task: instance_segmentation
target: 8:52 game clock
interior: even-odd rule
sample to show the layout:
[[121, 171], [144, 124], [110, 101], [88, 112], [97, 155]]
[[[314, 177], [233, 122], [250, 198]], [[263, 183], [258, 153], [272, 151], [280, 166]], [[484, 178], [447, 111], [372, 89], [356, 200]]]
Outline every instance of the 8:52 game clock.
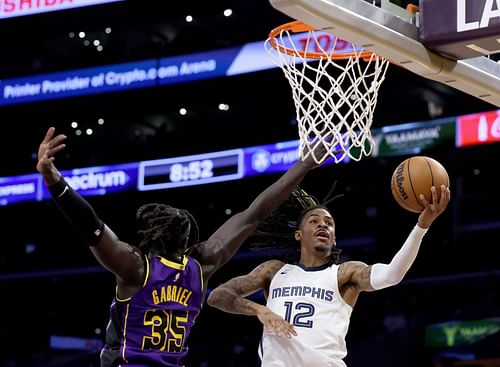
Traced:
[[197, 185], [239, 179], [243, 177], [244, 173], [243, 161], [244, 153], [242, 149], [234, 149], [225, 151], [157, 160], [140, 162], [139, 166], [138, 189], [140, 191], [154, 190], [185, 186]]

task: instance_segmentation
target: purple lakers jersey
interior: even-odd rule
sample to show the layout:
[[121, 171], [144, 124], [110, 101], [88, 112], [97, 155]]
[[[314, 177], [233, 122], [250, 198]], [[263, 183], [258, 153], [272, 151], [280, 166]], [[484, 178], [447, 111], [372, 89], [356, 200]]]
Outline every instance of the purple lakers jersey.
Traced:
[[110, 315], [110, 320], [107, 327], [106, 344], [101, 353], [101, 367], [128, 366], [132, 367], [176, 366], [182, 366], [182, 359], [187, 355], [187, 345], [186, 341], [196, 317], [200, 311], [202, 303], [202, 275], [199, 263], [192, 258], [185, 256], [182, 264], [176, 263], [163, 258], [150, 256], [146, 260], [147, 274], [143, 288], [131, 297], [126, 299], [120, 299], [116, 297], [111, 306]]

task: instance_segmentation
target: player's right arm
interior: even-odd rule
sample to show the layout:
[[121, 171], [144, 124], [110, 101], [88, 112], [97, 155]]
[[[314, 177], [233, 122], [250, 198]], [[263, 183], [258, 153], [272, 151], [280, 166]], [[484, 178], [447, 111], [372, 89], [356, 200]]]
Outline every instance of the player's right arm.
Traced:
[[267, 291], [271, 281], [278, 270], [283, 267], [284, 263], [277, 260], [271, 260], [263, 263], [246, 275], [236, 277], [221, 285], [214, 289], [210, 294], [207, 300], [208, 305], [229, 313], [252, 316], [256, 316], [268, 330], [278, 335], [282, 334], [290, 338], [292, 334], [296, 335], [292, 325], [263, 305], [245, 298], [246, 297], [260, 290]]
[[55, 136], [55, 129], [50, 127], [39, 147], [37, 169], [42, 176], [56, 204], [59, 209], [80, 234], [102, 266], [115, 274], [119, 282], [130, 286], [142, 284], [144, 277], [144, 261], [139, 250], [119, 240], [112, 230], [101, 221], [90, 204], [67, 184], [61, 174], [54, 165], [55, 154], [64, 149], [66, 136], [62, 134]]

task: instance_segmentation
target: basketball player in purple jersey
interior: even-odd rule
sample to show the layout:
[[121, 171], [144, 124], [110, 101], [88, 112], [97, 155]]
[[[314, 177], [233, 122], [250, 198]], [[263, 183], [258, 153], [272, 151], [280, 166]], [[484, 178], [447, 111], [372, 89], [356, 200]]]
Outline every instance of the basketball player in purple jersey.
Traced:
[[[269, 260], [256, 267], [250, 274], [234, 278], [214, 289], [208, 299], [208, 304], [230, 313], [256, 316], [264, 326], [259, 352], [262, 367], [345, 367], [344, 358], [347, 354], [346, 337], [353, 308], [361, 292], [379, 290], [399, 283], [415, 260], [423, 237], [432, 223], [446, 208], [450, 200], [450, 190], [442, 184], [440, 200], [436, 188], [432, 187], [432, 204], [421, 194], [420, 199], [425, 209], [419, 214], [417, 222], [405, 242], [389, 264], [378, 264], [368, 265], [359, 261], [349, 261], [336, 265], [339, 251], [336, 247], [335, 223], [327, 207], [318, 203], [316, 199], [302, 191], [295, 191], [284, 207], [289, 208], [294, 205], [302, 210], [298, 218], [295, 230], [288, 225], [290, 217], [280, 207], [281, 215], [270, 215], [261, 225], [264, 229], [259, 234], [273, 240], [272, 244], [277, 244], [294, 249], [300, 247], [300, 258], [288, 263], [278, 260]], [[266, 306], [244, 298], [262, 289], [266, 298]], [[272, 222], [273, 217], [281, 222]]]
[[146, 204], [137, 210], [136, 217], [141, 226], [142, 241], [136, 246], [123, 242], [97, 215], [89, 203], [70, 187], [54, 165], [55, 155], [66, 147], [63, 143], [66, 138], [63, 134], [55, 135], [55, 129], [50, 127], [39, 147], [37, 169], [41, 174], [56, 205], [78, 232], [102, 266], [114, 274], [116, 278], [116, 296], [112, 303], [106, 334], [106, 343], [101, 353], [101, 367], [131, 366], [135, 367], [153, 367], [182, 366], [182, 361], [187, 353], [187, 340], [196, 317], [202, 308], [209, 278], [233, 256], [242, 244], [254, 231], [260, 222], [282, 204], [310, 170], [318, 165], [311, 159], [300, 160], [253, 201], [247, 209], [231, 217], [205, 242], [197, 242], [198, 228], [194, 219], [188, 211], [157, 203]]

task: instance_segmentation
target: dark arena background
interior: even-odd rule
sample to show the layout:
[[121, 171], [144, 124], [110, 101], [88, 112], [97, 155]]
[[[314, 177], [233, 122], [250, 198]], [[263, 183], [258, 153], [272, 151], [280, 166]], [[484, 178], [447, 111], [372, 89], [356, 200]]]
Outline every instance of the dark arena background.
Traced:
[[[126, 242], [136, 242], [135, 209], [146, 202], [162, 202], [190, 210], [196, 217], [204, 240], [232, 214], [244, 209], [298, 157], [274, 144], [293, 142], [299, 138], [290, 86], [280, 69], [268, 63], [263, 44], [271, 28], [292, 20], [265, 1], [97, 1], [92, 5], [64, 9], [77, 1], [0, 1], [0, 6], [0, 119], [2, 126], [0, 185], [1, 244], [0, 249], [0, 286], [2, 297], [0, 319], [0, 367], [97, 367], [115, 284], [113, 275], [101, 268], [87, 247], [81, 244], [41, 187], [35, 168], [38, 146], [49, 126], [68, 136], [66, 151], [57, 157], [57, 168], [71, 174], [101, 218]], [[389, 367], [500, 366], [500, 199], [498, 174], [500, 151], [500, 109], [464, 93], [391, 65], [378, 97], [373, 129], [381, 145], [376, 155], [358, 161], [327, 164], [309, 173], [301, 187], [321, 199], [337, 180], [337, 192], [345, 194], [330, 206], [336, 222], [337, 246], [343, 250], [341, 260], [358, 260], [368, 263], [391, 261], [418, 218], [398, 206], [391, 193], [390, 178], [399, 162], [413, 155], [426, 155], [441, 161], [450, 175], [452, 199], [445, 213], [435, 222], [423, 241], [418, 257], [402, 283], [392, 288], [361, 295], [354, 310], [347, 338], [349, 367]], [[227, 314], [205, 305], [190, 335], [187, 367], [258, 367], [257, 349], [263, 325], [255, 318]], [[181, 159], [185, 167], [198, 159], [215, 159], [214, 176], [222, 181], [201, 184], [198, 176], [183, 175], [144, 179], [152, 161], [240, 149], [247, 156], [263, 150], [258, 168], [237, 170], [250, 161], [218, 164], [215, 155]], [[247, 242], [232, 260], [211, 279], [210, 289], [234, 276], [248, 272], [273, 254], [253, 252]], [[264, 303], [262, 294], [254, 294], [253, 299]]]

